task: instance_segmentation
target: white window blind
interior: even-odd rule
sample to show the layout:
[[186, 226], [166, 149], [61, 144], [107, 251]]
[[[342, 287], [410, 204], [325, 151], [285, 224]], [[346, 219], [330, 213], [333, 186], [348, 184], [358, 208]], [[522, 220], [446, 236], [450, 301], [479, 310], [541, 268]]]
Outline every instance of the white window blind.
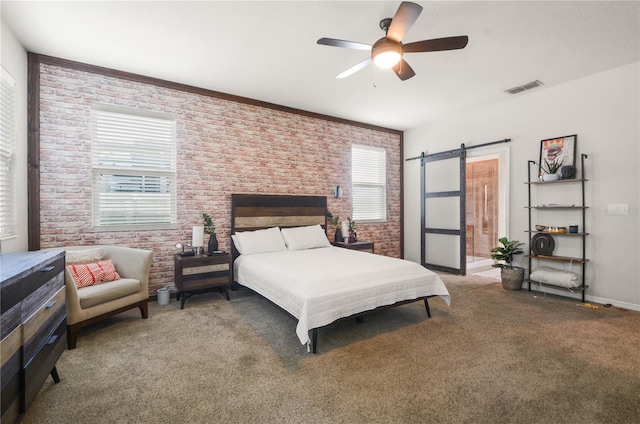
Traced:
[[371, 147], [358, 145], [352, 145], [352, 210], [352, 218], [357, 222], [381, 222], [386, 221], [386, 153], [385, 149]]
[[93, 212], [94, 228], [109, 230], [122, 229], [167, 228], [176, 225], [176, 159], [175, 120], [93, 108], [92, 151], [93, 193]]
[[1, 84], [0, 145], [0, 240], [17, 236], [16, 174], [16, 134], [15, 130], [16, 124], [16, 81], [2, 66], [1, 75]]

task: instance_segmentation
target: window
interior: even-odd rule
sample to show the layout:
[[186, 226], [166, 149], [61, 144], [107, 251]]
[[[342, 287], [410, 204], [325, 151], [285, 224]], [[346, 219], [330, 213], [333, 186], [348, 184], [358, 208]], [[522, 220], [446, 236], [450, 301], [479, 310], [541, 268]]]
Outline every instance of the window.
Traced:
[[94, 107], [92, 121], [93, 222], [94, 228], [104, 230], [144, 229], [170, 228], [176, 225], [176, 159], [175, 120], [162, 117], [129, 113]]
[[17, 236], [16, 175], [16, 134], [15, 130], [16, 110], [16, 83], [14, 78], [2, 67], [1, 72], [1, 97], [0, 101], [1, 105], [0, 126], [0, 239], [5, 239]]
[[386, 152], [384, 149], [358, 145], [352, 145], [352, 188], [353, 196], [352, 200], [353, 204], [352, 218], [357, 222], [382, 222], [386, 221]]

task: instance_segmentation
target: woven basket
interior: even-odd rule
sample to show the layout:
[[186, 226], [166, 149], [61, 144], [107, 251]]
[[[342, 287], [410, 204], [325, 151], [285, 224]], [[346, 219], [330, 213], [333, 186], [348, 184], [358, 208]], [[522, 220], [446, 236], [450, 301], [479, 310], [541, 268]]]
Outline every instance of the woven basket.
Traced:
[[503, 267], [501, 270], [501, 277], [503, 288], [509, 290], [520, 290], [524, 279], [524, 269], [519, 267], [507, 268], [509, 267]]

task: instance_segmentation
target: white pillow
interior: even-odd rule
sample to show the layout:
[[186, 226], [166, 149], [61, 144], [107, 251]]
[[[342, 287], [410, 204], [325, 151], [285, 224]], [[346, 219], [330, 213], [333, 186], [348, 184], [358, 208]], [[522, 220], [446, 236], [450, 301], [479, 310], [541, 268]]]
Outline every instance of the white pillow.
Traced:
[[239, 232], [231, 236], [239, 253], [245, 255], [283, 251], [287, 250], [282, 237], [279, 227], [275, 227], [267, 229], [243, 232]]
[[542, 266], [531, 272], [529, 278], [531, 281], [545, 283], [571, 288], [576, 288], [579, 284], [579, 277], [577, 274], [552, 268]]
[[314, 225], [312, 226], [285, 228], [281, 230], [284, 241], [288, 250], [302, 250], [316, 248], [327, 247], [331, 246], [324, 231], [320, 225]]
[[67, 265], [74, 264], [82, 264], [96, 262], [101, 261], [106, 254], [105, 248], [87, 248], [89, 249], [67, 250], [66, 253], [66, 257], [65, 257]]

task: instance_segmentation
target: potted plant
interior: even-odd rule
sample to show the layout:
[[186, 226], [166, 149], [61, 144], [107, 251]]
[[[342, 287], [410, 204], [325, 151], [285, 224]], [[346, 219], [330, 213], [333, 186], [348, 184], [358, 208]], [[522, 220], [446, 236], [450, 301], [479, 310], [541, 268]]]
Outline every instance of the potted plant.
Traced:
[[492, 266], [501, 268], [501, 277], [503, 288], [510, 290], [520, 290], [524, 279], [524, 268], [513, 266], [513, 260], [514, 256], [524, 253], [520, 247], [524, 244], [516, 240], [510, 240], [506, 237], [503, 237], [498, 240], [503, 245], [495, 247], [491, 250], [491, 258], [498, 261], [504, 261], [504, 263], [497, 263]]
[[215, 232], [215, 225], [212, 220], [211, 216], [206, 213], [202, 214], [204, 221], [204, 232], [210, 236], [208, 243], [208, 255], [212, 255], [214, 252], [218, 251], [218, 243], [217, 238]]
[[339, 223], [339, 216], [335, 215], [334, 216], [331, 212], [327, 212], [327, 217], [331, 223], [335, 228], [335, 233], [334, 240], [336, 243], [342, 241], [342, 234], [341, 229]]
[[559, 179], [560, 177], [558, 173], [560, 170], [564, 162], [564, 157], [561, 162], [556, 159], [550, 161], [545, 159], [543, 164], [541, 164], [541, 168], [544, 173], [543, 178], [544, 181], [550, 181]]

